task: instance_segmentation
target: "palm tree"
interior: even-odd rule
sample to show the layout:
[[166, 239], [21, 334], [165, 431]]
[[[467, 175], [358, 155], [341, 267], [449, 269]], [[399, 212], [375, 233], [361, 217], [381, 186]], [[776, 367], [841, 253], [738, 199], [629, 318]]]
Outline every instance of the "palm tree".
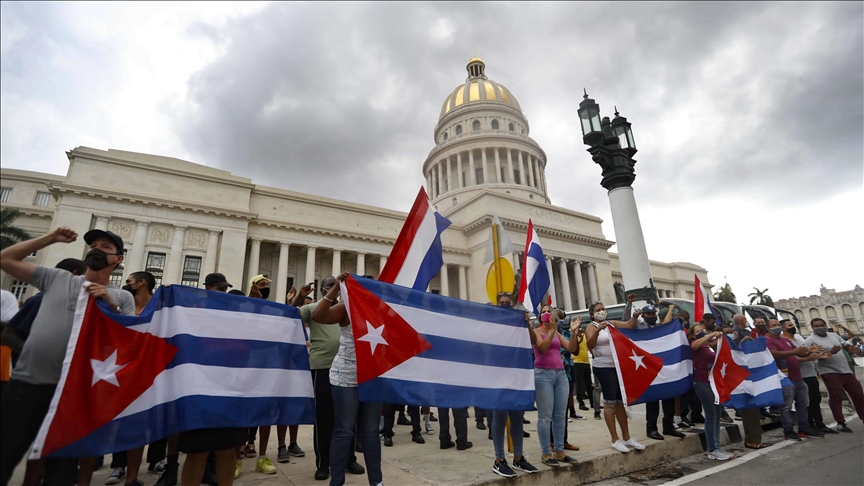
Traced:
[[763, 305], [771, 307], [774, 307], [773, 300], [771, 297], [767, 295], [768, 289], [760, 290], [754, 287], [754, 292], [747, 295], [751, 298], [750, 303], [751, 305], [755, 303], [759, 305]]
[[13, 225], [14, 221], [20, 216], [20, 211], [15, 208], [3, 208], [0, 211], [0, 250], [19, 242], [31, 239], [31, 235], [24, 230]]
[[732, 291], [731, 287], [727, 282], [719, 291], [714, 294], [714, 297], [716, 301], [735, 303], [737, 299], [735, 295]]

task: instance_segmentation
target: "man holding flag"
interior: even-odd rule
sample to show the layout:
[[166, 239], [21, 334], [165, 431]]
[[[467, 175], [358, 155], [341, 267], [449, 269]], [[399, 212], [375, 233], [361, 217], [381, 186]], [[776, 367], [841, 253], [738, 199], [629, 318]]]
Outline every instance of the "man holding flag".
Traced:
[[[105, 301], [113, 312], [126, 315], [135, 315], [135, 304], [132, 295], [110, 283], [110, 275], [123, 260], [123, 239], [113, 233], [100, 230], [91, 230], [83, 237], [89, 248], [85, 261], [88, 271], [82, 276], [76, 276], [64, 270], [38, 266], [24, 260], [27, 256], [55, 243], [74, 243], [79, 235], [69, 227], [58, 227], [46, 235], [13, 245], [0, 252], [0, 268], [14, 279], [31, 284], [43, 291], [43, 301], [2, 400], [2, 424], [0, 428], [0, 485], [6, 486], [15, 467], [30, 447], [38, 432], [47, 413], [60, 377], [76, 310], [77, 297], [85, 283], [89, 283], [87, 290], [91, 296]], [[46, 459], [46, 479], [58, 468], [77, 463], [74, 459]]]

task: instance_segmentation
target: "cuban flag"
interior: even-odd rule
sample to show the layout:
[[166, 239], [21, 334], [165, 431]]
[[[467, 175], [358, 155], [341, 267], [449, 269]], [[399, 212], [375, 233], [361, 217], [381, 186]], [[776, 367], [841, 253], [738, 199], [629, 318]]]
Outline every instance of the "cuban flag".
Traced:
[[715, 403], [737, 409], [770, 407], [783, 404], [782, 382], [789, 379], [777, 368], [775, 360], [766, 346], [766, 337], [761, 337], [743, 342], [738, 346], [729, 338], [724, 335], [722, 339], [718, 339], [715, 361], [709, 376], [709, 381], [715, 394]]
[[694, 322], [700, 322], [702, 319], [705, 313], [710, 313], [716, 317], [717, 315], [710, 303], [707, 292], [706, 293], [697, 275], [695, 275], [695, 280], [694, 287], [695, 291], [694, 310]]
[[160, 287], [139, 317], [112, 314], [103, 300], [91, 299], [85, 288], [81, 292], [59, 384], [32, 449], [30, 459], [45, 457], [92, 457], [139, 447], [170, 435], [189, 430], [219, 427], [248, 427], [277, 424], [310, 424], [314, 422], [315, 406], [305, 332], [297, 309], [279, 303], [177, 285]]
[[[529, 219], [523, 264], [519, 295], [517, 300], [533, 313], [539, 315], [538, 309], [542, 306], [542, 298], [549, 289], [551, 281], [546, 261], [539, 238], [531, 220]], [[551, 295], [549, 301], [551, 306]]]
[[424, 291], [443, 265], [443, 249], [440, 235], [451, 223], [448, 219], [439, 214], [431, 204], [425, 191], [422, 186], [386, 263], [379, 276], [379, 280], [390, 283]]
[[359, 396], [361, 400], [452, 408], [472, 406], [495, 410], [532, 410], [535, 396], [532, 348], [523, 312], [465, 301], [410, 289], [360, 277], [349, 275], [342, 285], [342, 295], [350, 317], [355, 344]]
[[607, 327], [610, 334], [610, 340], [622, 395], [628, 405], [650, 402], [677, 397], [687, 392], [692, 386], [692, 361], [689, 344], [680, 321], [676, 319], [669, 323], [646, 329], [620, 329], [611, 325]]

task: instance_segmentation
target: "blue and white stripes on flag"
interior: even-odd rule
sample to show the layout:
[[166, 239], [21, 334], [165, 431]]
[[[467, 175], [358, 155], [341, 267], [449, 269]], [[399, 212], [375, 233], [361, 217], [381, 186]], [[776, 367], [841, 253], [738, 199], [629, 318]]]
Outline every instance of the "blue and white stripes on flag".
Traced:
[[493, 410], [531, 410], [535, 399], [534, 376], [532, 349], [523, 312], [511, 309], [475, 303], [414, 290], [364, 278], [356, 278], [361, 285], [383, 301], [430, 344], [431, 348], [390, 369], [379, 376], [359, 385], [360, 400], [453, 408], [472, 406]]
[[781, 405], [784, 403], [782, 386], [793, 386], [788, 379], [778, 368], [775, 360], [767, 348], [765, 336], [761, 336], [753, 340], [748, 340], [736, 346], [732, 340], [727, 340], [735, 363], [749, 371], [750, 376], [731, 392], [730, 401], [722, 404], [736, 409], [751, 408], [758, 408]]
[[533, 226], [533, 222], [529, 219], [526, 244], [518, 300], [526, 309], [539, 316], [539, 309], [543, 304], [542, 299], [551, 285], [551, 279], [539, 237]]

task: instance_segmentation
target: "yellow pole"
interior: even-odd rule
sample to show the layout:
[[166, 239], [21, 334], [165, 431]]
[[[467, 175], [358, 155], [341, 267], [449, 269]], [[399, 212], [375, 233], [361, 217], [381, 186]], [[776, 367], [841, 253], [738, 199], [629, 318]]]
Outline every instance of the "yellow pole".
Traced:
[[[496, 288], [495, 292], [496, 296], [503, 290], [503, 282], [498, 260], [500, 258], [498, 238], [498, 230], [497, 225], [493, 224], [491, 228], [492, 232], [493, 254], [493, 270], [495, 274], [495, 282]], [[512, 453], [514, 451], [512, 438], [510, 432], [510, 422], [509, 415], [505, 422], [505, 432], [507, 443], [508, 452]]]

